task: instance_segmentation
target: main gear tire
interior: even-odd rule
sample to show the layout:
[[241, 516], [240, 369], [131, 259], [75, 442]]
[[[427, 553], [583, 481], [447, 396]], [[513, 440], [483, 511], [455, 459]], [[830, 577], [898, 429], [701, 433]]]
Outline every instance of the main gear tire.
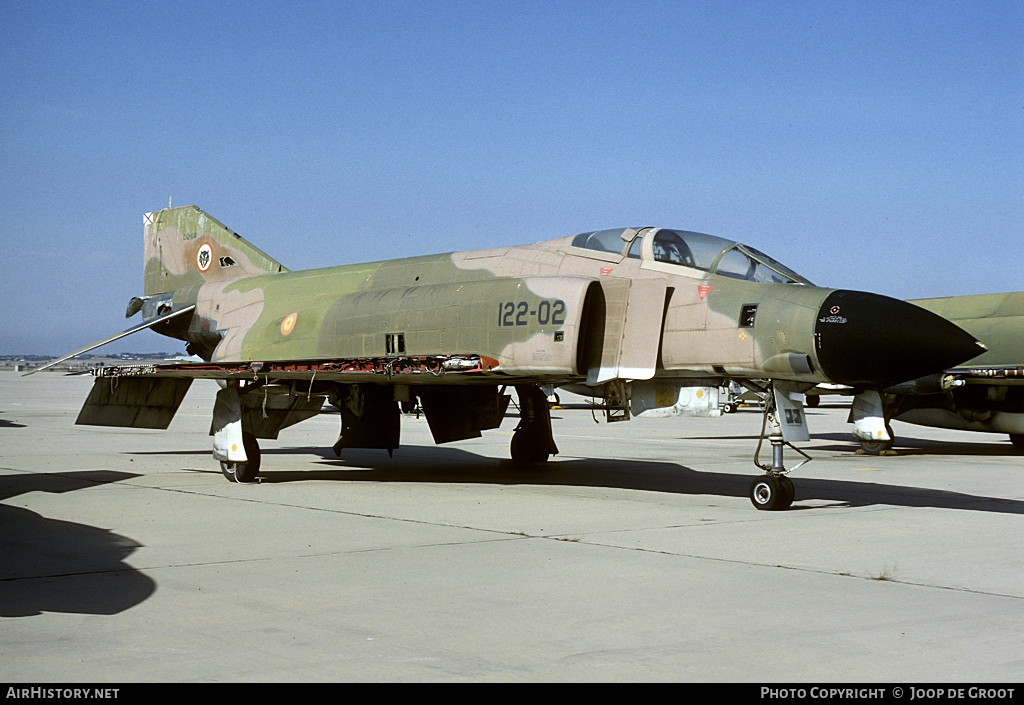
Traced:
[[250, 483], [255, 481], [258, 476], [261, 463], [261, 454], [258, 442], [254, 435], [248, 432], [243, 432], [243, 445], [247, 458], [246, 462], [235, 462], [221, 461], [220, 464], [222, 472], [228, 480], [239, 483]]
[[521, 430], [514, 433], [511, 443], [511, 458], [514, 464], [520, 466], [528, 466], [546, 462], [550, 454], [538, 449], [542, 446], [536, 435]]

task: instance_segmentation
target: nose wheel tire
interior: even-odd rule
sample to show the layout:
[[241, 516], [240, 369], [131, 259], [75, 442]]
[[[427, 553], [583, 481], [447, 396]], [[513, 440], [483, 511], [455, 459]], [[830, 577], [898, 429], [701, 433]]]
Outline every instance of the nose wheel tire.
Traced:
[[749, 489], [749, 495], [752, 503], [758, 510], [780, 510], [788, 508], [792, 503], [795, 497], [795, 490], [792, 482], [787, 476], [768, 474], [753, 479]]
[[779, 507], [781, 509], [789, 508], [795, 498], [795, 488], [793, 483], [788, 476], [779, 476], [778, 479], [781, 486], [786, 495], [783, 506]]

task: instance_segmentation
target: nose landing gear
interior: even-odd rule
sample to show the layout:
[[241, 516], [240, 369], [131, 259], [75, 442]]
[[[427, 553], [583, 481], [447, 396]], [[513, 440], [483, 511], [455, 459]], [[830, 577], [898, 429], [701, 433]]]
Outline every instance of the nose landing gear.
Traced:
[[768, 473], [754, 479], [750, 485], [749, 496], [754, 506], [760, 510], [780, 510], [788, 508], [792, 503], [795, 497], [795, 489], [793, 483], [786, 475]]
[[[753, 505], [760, 510], [782, 510], [790, 507], [795, 497], [794, 485], [787, 475], [790, 471], [784, 467], [783, 449], [787, 445], [805, 458], [794, 470], [809, 461], [810, 457], [791, 444], [789, 441], [810, 440], [803, 412], [802, 394], [794, 394], [796, 389], [777, 382], [763, 395], [764, 413], [761, 433], [754, 459], [755, 465], [765, 471], [764, 475], [754, 478], [749, 487], [749, 496]], [[766, 429], [772, 448], [772, 464], [762, 464], [758, 460]]]

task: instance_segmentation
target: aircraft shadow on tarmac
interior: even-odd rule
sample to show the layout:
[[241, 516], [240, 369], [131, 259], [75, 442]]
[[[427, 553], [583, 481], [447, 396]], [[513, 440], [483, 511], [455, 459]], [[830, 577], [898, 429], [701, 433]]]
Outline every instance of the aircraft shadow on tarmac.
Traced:
[[[469, 483], [596, 487], [747, 499], [751, 478], [759, 473], [752, 463], [750, 476], [696, 470], [673, 462], [647, 460], [592, 458], [554, 461], [523, 469], [506, 460], [497, 460], [457, 448], [404, 446], [390, 459], [383, 450], [346, 449], [338, 459], [330, 449], [308, 447], [265, 450], [261, 482], [270, 483], [304, 481]], [[821, 505], [801, 506], [801, 501], [814, 500], [827, 502], [829, 508], [882, 505], [955, 509], [1001, 513], [1024, 514], [1024, 502], [934, 489], [845, 480], [802, 478], [796, 473], [796, 499], [789, 511], [821, 509]], [[297, 453], [320, 456], [316, 469], [292, 471], [267, 469], [269, 456]]]
[[[1004, 435], [993, 434], [993, 440], [989, 442], [970, 442], [942, 441], [901, 437], [897, 435], [894, 447], [896, 456], [962, 456], [985, 457], [1019, 457], [1024, 458], [1024, 454], [1007, 440], [1002, 442]], [[813, 446], [800, 446], [807, 452], [830, 452], [855, 454], [859, 446], [848, 433], [823, 433], [811, 435]], [[712, 441], [721, 440], [748, 440], [756, 444], [757, 434], [740, 434], [742, 435], [687, 436], [686, 440]], [[767, 442], [761, 452], [769, 452]], [[824, 444], [823, 441], [832, 441], [834, 444]]]
[[0, 556], [0, 617], [23, 617], [55, 612], [108, 615], [119, 613], [144, 601], [155, 591], [157, 583], [123, 561], [141, 545], [109, 530], [78, 523], [47, 518], [27, 509], [3, 504], [2, 501], [30, 492], [62, 493], [136, 477], [136, 474], [108, 471], [70, 471], [64, 473], [17, 474], [0, 476]]
[[[896, 433], [894, 448], [898, 456], [926, 456], [931, 455], [989, 457], [1024, 457], [1024, 453], [1010, 443], [1006, 434], [991, 434], [992, 442], [967, 442], [945, 441], [903, 437]], [[818, 450], [846, 450], [855, 451], [857, 444], [851, 441], [850, 434], [836, 433], [813, 434], [811, 439], [835, 441], [841, 445], [831, 446], [818, 446]]]

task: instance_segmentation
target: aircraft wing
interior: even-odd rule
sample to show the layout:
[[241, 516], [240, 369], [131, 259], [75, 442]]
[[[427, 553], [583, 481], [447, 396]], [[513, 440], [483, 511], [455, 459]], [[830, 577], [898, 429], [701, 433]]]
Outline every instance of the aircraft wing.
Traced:
[[247, 424], [256, 438], [276, 438], [280, 430], [317, 414], [336, 384], [424, 384], [465, 385], [488, 381], [493, 384], [498, 361], [474, 353], [390, 358], [354, 358], [331, 360], [300, 360], [257, 362], [195, 362], [108, 366], [74, 374], [92, 374], [96, 379], [91, 392], [77, 419], [76, 424], [161, 429], [166, 429], [195, 378], [246, 383], [240, 401]]
[[362, 357], [358, 358], [242, 362], [191, 362], [109, 366], [88, 371], [95, 376], [106, 378], [124, 378], [133, 377], [237, 380], [268, 383], [295, 380], [353, 383], [386, 382], [396, 384], [413, 382], [417, 378], [425, 379], [446, 376], [444, 383], [458, 383], [447, 375], [459, 373], [465, 382], [498, 368], [498, 361], [478, 354], [436, 355], [396, 357]]

